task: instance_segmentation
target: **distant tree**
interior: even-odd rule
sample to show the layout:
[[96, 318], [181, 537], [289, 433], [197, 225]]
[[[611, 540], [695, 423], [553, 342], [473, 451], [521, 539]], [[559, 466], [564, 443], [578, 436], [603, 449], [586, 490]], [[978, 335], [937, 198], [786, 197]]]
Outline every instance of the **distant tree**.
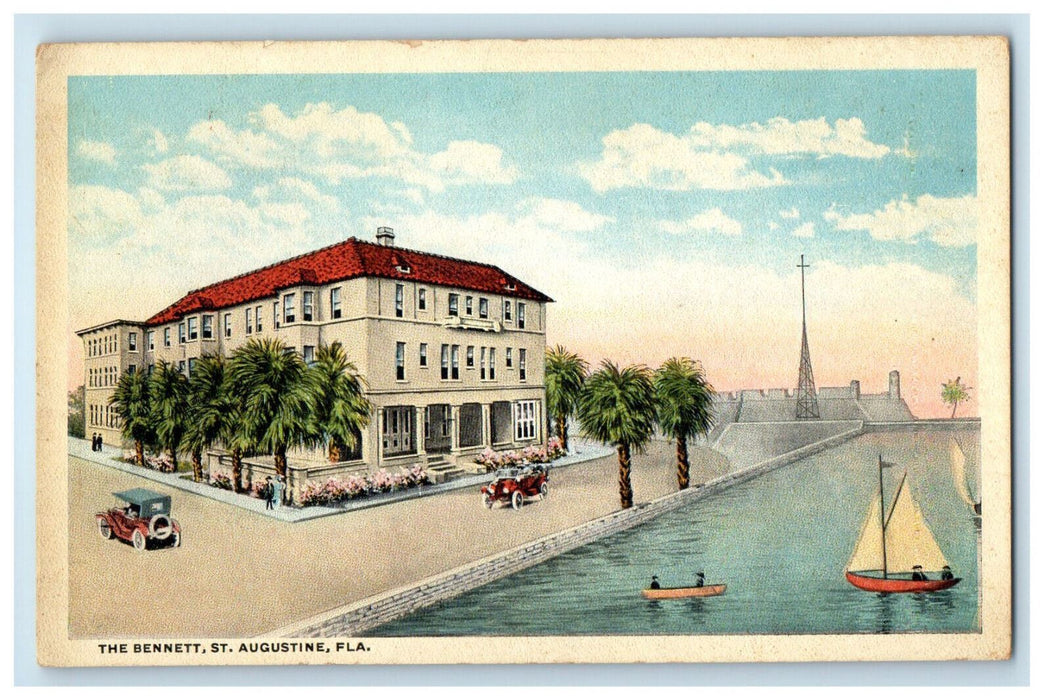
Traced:
[[149, 386], [150, 390], [151, 418], [158, 443], [167, 451], [171, 460], [173, 471], [177, 468], [178, 447], [186, 430], [188, 405], [187, 398], [189, 390], [187, 377], [170, 363], [162, 361], [150, 376]]
[[971, 388], [964, 386], [961, 382], [961, 378], [957, 377], [956, 379], [942, 384], [941, 398], [944, 403], [952, 406], [952, 410], [951, 417], [954, 419], [959, 403], [970, 400], [969, 392]]
[[544, 376], [546, 400], [548, 412], [555, 422], [555, 428], [564, 448], [568, 451], [568, 421], [575, 414], [580, 396], [583, 390], [587, 374], [587, 363], [577, 355], [570, 352], [560, 344], [553, 348], [547, 348], [545, 354], [545, 371]]
[[81, 384], [75, 391], [68, 392], [67, 399], [68, 406], [67, 429], [68, 435], [80, 438], [86, 437], [85, 393], [85, 387]]
[[121, 421], [122, 438], [133, 441], [135, 450], [135, 465], [144, 466], [144, 443], [152, 443], [155, 438], [151, 413], [151, 401], [149, 376], [142, 368], [122, 374], [108, 403], [116, 412]]
[[235, 415], [231, 398], [225, 390], [226, 365], [223, 356], [218, 354], [208, 354], [199, 358], [191, 371], [187, 399], [188, 406], [186, 423], [180, 447], [191, 454], [194, 481], [203, 480], [202, 452], [219, 441], [223, 435], [229, 432], [232, 420]]
[[657, 401], [650, 368], [633, 365], [622, 370], [609, 360], [603, 360], [599, 369], [587, 378], [577, 409], [581, 430], [588, 437], [617, 447], [619, 468], [619, 492], [622, 508], [630, 508], [633, 504], [633, 492], [631, 482], [631, 450], [643, 446], [653, 435]]
[[702, 366], [689, 358], [673, 358], [668, 360], [657, 370], [654, 383], [657, 399], [657, 422], [664, 434], [677, 440], [677, 479], [680, 490], [688, 488], [690, 483], [688, 441], [702, 434], [706, 434], [713, 426], [712, 403], [712, 388], [705, 380]]
[[313, 438], [323, 445], [327, 445], [331, 463], [340, 461], [343, 449], [357, 447], [361, 434], [370, 421], [372, 405], [364, 395], [363, 381], [354, 365], [349, 362], [345, 351], [340, 343], [336, 342], [329, 345], [322, 345], [318, 349], [314, 363], [307, 368], [304, 378], [311, 397], [311, 433]]
[[230, 385], [234, 398], [244, 403], [238, 439], [274, 455], [275, 472], [284, 478], [287, 471], [287, 447], [312, 441], [311, 420], [312, 395], [304, 379], [307, 368], [301, 356], [278, 339], [253, 339], [236, 350], [229, 361]]

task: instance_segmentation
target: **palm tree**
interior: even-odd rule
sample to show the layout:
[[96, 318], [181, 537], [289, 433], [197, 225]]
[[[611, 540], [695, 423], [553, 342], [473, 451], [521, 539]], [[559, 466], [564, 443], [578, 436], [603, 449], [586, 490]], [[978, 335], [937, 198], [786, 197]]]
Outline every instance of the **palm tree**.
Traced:
[[116, 388], [109, 400], [109, 405], [113, 407], [121, 420], [121, 433], [123, 438], [134, 442], [135, 452], [135, 465], [144, 466], [144, 443], [153, 442], [154, 434], [152, 426], [150, 404], [149, 377], [143, 369], [126, 372], [121, 375]]
[[603, 360], [599, 369], [587, 378], [577, 409], [582, 432], [588, 437], [609, 444], [616, 445], [619, 464], [619, 491], [622, 509], [633, 506], [633, 493], [630, 479], [631, 461], [631, 449], [643, 446], [653, 434], [657, 402], [650, 368], [634, 365], [622, 369], [608, 360]]
[[957, 377], [955, 380], [942, 384], [942, 391], [941, 396], [944, 403], [952, 405], [952, 411], [951, 418], [954, 418], [959, 404], [970, 399], [969, 388], [961, 383], [961, 378]]
[[657, 422], [664, 434], [677, 440], [677, 477], [680, 490], [688, 488], [690, 483], [688, 441], [713, 428], [712, 401], [712, 388], [705, 380], [703, 367], [690, 358], [670, 358], [657, 370], [654, 383], [657, 400]]
[[547, 348], [545, 354], [545, 371], [544, 376], [546, 399], [548, 412], [555, 420], [556, 431], [564, 449], [568, 450], [568, 421], [575, 413], [578, 401], [584, 386], [587, 373], [587, 363], [577, 355], [568, 351], [561, 344], [553, 348]]
[[177, 451], [185, 429], [187, 417], [187, 405], [188, 383], [185, 375], [172, 364], [162, 361], [150, 377], [151, 417], [158, 441], [162, 447], [167, 449], [174, 471], [177, 466]]
[[235, 435], [238, 444], [248, 444], [274, 454], [275, 472], [284, 478], [287, 468], [287, 447], [311, 441], [311, 411], [312, 395], [304, 379], [307, 368], [301, 356], [281, 341], [274, 339], [254, 339], [235, 351], [229, 362], [230, 388], [235, 400], [243, 402], [243, 415]]
[[208, 354], [198, 359], [190, 373], [187, 418], [180, 448], [191, 453], [194, 480], [200, 482], [203, 478], [202, 453], [228, 432], [233, 413], [233, 401], [225, 390], [226, 364], [221, 354]]
[[311, 394], [311, 416], [313, 420], [310, 431], [317, 441], [328, 445], [330, 462], [337, 462], [341, 459], [342, 448], [354, 448], [359, 442], [362, 431], [370, 422], [372, 406], [363, 393], [363, 381], [354, 365], [349, 362], [345, 351], [340, 343], [336, 342], [330, 345], [323, 345], [318, 348], [315, 362], [306, 370], [305, 381]]

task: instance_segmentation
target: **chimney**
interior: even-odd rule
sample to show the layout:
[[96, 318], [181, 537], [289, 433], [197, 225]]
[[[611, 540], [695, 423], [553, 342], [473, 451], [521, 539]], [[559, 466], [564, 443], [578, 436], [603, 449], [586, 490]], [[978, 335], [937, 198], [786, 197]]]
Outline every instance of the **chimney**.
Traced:
[[394, 239], [394, 233], [392, 228], [387, 226], [381, 226], [377, 228], [376, 240], [379, 245], [386, 246], [392, 246]]
[[856, 400], [860, 398], [860, 380], [852, 380], [850, 383], [850, 389], [851, 397]]
[[894, 370], [889, 373], [889, 383], [888, 390], [890, 397], [900, 399], [900, 373], [896, 370]]

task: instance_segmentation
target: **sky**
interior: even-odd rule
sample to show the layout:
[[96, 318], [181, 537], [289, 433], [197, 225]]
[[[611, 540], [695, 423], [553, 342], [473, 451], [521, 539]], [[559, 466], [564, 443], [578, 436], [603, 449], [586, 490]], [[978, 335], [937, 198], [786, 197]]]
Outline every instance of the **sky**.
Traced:
[[378, 225], [394, 227], [397, 245], [495, 264], [556, 299], [548, 310], [548, 343], [564, 345], [591, 362], [658, 364], [683, 354], [700, 360], [716, 390], [796, 386], [801, 332], [800, 255], [807, 256], [807, 328], [815, 378], [819, 388], [861, 380], [863, 392], [885, 391], [888, 371], [901, 371], [903, 393], [918, 416], [947, 416], [940, 384], [960, 376], [974, 396], [957, 415], [977, 415], [976, 238], [978, 227], [975, 84], [974, 71], [894, 71], [517, 73], [74, 77], [69, 79], [69, 173], [70, 387], [82, 383], [81, 346], [73, 331], [116, 318], [142, 320], [198, 287], [354, 236], [371, 240]]

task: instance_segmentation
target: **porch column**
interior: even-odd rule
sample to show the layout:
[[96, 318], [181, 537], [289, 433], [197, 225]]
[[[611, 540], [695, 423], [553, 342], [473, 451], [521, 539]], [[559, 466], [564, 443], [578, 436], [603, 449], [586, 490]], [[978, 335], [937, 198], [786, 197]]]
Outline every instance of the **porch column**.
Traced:
[[415, 407], [416, 417], [415, 433], [416, 437], [416, 454], [420, 456], [425, 456], [425, 431], [426, 405], [419, 407]]
[[492, 447], [491, 430], [491, 404], [487, 403], [482, 403], [482, 447]]
[[458, 453], [460, 448], [459, 443], [460, 409], [460, 405], [451, 405], [451, 419], [449, 428], [450, 432], [450, 451], [454, 454]]
[[363, 443], [362, 455], [367, 464], [370, 464], [378, 468], [382, 462], [382, 443], [383, 421], [384, 408], [378, 407], [373, 410], [373, 416], [368, 431], [362, 435]]
[[546, 396], [542, 396], [539, 402], [540, 408], [536, 419], [539, 424], [539, 428], [538, 432], [540, 437], [540, 444], [546, 447], [548, 439], [548, 430], [547, 411]]

